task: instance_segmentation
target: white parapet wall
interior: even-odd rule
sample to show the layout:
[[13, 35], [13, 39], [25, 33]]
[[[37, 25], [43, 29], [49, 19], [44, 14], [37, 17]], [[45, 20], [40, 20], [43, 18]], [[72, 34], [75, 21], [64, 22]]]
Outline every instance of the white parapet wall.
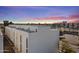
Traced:
[[0, 29], [0, 53], [3, 53], [3, 35]]
[[[15, 51], [16, 52], [18, 52], [27, 53], [25, 52], [30, 53], [54, 53], [58, 52], [58, 48], [59, 34], [59, 30], [55, 29], [48, 29], [50, 28], [46, 29], [38, 29], [35, 27], [35, 30], [33, 27], [33, 32], [32, 30], [28, 31], [27, 32], [27, 28], [25, 32], [25, 30], [15, 29], [17, 28], [6, 27], [5, 30], [6, 35], [9, 37], [14, 44], [16, 48]], [[38, 30], [36, 31], [35, 31], [36, 28]]]

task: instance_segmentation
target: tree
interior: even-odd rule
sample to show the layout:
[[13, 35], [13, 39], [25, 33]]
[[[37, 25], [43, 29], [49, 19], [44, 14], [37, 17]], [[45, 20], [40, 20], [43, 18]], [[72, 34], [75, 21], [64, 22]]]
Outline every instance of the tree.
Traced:
[[13, 24], [13, 22], [9, 22], [9, 24]]

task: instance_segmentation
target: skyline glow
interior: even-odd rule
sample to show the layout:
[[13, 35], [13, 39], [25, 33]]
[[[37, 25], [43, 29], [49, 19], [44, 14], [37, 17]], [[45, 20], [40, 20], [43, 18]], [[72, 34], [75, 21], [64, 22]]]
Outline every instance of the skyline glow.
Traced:
[[79, 7], [77, 6], [0, 6], [0, 21], [6, 20], [15, 21], [21, 21], [34, 20], [74, 20], [72, 19], [76, 20], [79, 20]]

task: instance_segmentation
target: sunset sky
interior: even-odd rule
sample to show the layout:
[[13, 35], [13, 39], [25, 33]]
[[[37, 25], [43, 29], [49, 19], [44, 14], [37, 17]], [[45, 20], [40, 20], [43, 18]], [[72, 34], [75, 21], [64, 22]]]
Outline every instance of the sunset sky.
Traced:
[[17, 21], [23, 21], [32, 20], [30, 19], [35, 20], [35, 19], [38, 20], [70, 20], [77, 19], [78, 21], [79, 17], [79, 7], [77, 6], [0, 6], [0, 21], [6, 20]]

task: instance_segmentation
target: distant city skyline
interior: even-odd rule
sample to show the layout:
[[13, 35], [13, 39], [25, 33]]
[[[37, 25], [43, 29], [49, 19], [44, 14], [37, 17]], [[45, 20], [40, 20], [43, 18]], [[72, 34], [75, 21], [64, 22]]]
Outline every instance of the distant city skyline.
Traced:
[[77, 6], [0, 6], [0, 21], [6, 20], [15, 21], [21, 21], [34, 20], [42, 20], [40, 21], [45, 20], [68, 20], [66, 21], [70, 20], [74, 20], [72, 19], [77, 20], [79, 19], [79, 7]]

